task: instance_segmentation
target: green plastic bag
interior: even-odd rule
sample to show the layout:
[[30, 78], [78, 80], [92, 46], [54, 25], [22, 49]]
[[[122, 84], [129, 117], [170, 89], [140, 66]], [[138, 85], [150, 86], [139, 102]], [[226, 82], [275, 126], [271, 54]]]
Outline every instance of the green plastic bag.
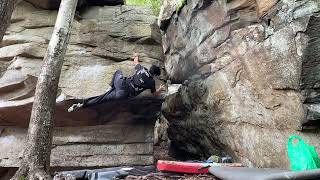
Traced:
[[288, 155], [290, 160], [291, 168], [294, 171], [308, 170], [320, 168], [320, 160], [314, 146], [310, 146], [304, 142], [302, 138], [299, 136], [294, 135], [289, 138], [288, 143]]

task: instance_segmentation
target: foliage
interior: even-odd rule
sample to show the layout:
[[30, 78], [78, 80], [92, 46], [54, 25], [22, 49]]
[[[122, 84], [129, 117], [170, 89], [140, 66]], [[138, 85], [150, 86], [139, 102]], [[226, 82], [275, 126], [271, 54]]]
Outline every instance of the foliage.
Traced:
[[154, 13], [157, 17], [159, 14], [160, 10], [163, 0], [126, 0], [126, 4], [129, 5], [147, 6], [153, 7], [152, 8]]
[[160, 12], [161, 7], [163, 2], [163, 0], [148, 0], [152, 7], [154, 14], [158, 16]]
[[176, 11], [178, 14], [185, 5], [186, 5], [187, 1], [188, 0], [180, 0], [178, 5], [177, 6]]
[[146, 5], [147, 1], [148, 0], [126, 0], [126, 4], [129, 5]]

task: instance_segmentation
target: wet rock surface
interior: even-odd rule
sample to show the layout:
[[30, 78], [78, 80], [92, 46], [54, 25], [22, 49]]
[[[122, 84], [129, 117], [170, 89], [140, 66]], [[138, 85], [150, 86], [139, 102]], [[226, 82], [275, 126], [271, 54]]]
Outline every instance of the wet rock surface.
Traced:
[[200, 156], [207, 158], [213, 154], [228, 153], [247, 166], [289, 168], [289, 161], [287, 157], [287, 139], [293, 134], [301, 135], [308, 143], [320, 149], [319, 139], [320, 135], [318, 130], [302, 131], [302, 127], [307, 122], [318, 119], [318, 90], [317, 85], [320, 80], [319, 75], [319, 31], [316, 30], [319, 25], [320, 2], [311, 0], [303, 1], [215, 1], [197, 0], [188, 2], [179, 14], [173, 13], [168, 26], [164, 29], [163, 46], [166, 58], [165, 67], [171, 81], [177, 83], [184, 83], [179, 91], [167, 98], [164, 107], [164, 114], [170, 125], [168, 132], [174, 146], [193, 156]]

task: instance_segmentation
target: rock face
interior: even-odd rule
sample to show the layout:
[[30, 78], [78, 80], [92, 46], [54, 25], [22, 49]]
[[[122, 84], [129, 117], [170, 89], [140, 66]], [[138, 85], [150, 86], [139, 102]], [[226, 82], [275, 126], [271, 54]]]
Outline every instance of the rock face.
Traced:
[[[306, 141], [320, 150], [319, 131], [315, 130], [301, 131], [303, 125], [316, 125], [319, 119], [319, 102], [320, 30], [320, 2], [316, 0], [296, 1], [259, 0], [253, 1], [239, 0], [223, 1], [195, 0], [189, 1], [179, 14], [173, 13], [168, 24], [160, 24], [164, 31], [163, 44], [166, 58], [165, 67], [169, 77], [172, 82], [180, 83], [184, 82], [178, 93], [172, 95], [167, 99], [163, 108], [164, 114], [170, 124], [169, 135], [174, 146], [190, 154], [207, 158], [211, 155], [227, 153], [249, 166], [290, 168], [287, 156], [287, 141], [290, 135], [295, 134], [301, 135]], [[168, 19], [165, 15], [160, 21], [164, 22]]]
[[[134, 65], [130, 57], [134, 52], [138, 52], [141, 57], [141, 63], [147, 67], [153, 64], [161, 65], [164, 57], [162, 52], [160, 32], [156, 25], [156, 17], [152, 16], [152, 10], [140, 7], [118, 6], [108, 6], [100, 7], [94, 6], [81, 11], [79, 19], [74, 21], [72, 33], [60, 79], [59, 87], [60, 91], [59, 96], [63, 99], [67, 99], [71, 97], [78, 98], [85, 98], [102, 94], [110, 87], [109, 83], [113, 74], [117, 69], [121, 69], [126, 77], [131, 75], [134, 70]], [[22, 1], [15, 10], [12, 17], [12, 25], [8, 28], [7, 33], [0, 45], [0, 57], [2, 73], [0, 81], [0, 91], [1, 101], [23, 100], [32, 97], [32, 93], [28, 93], [34, 90], [35, 83], [34, 79], [38, 76], [42, 63], [42, 59], [51, 36], [52, 31], [57, 13], [57, 11], [51, 11], [38, 9], [26, 2]]]
[[[152, 14], [152, 10], [144, 7], [116, 6], [91, 6], [81, 10], [73, 23], [73, 28], [60, 79], [56, 108], [54, 141], [51, 161], [52, 167], [63, 168], [77, 168], [131, 165], [147, 165], [153, 163], [153, 131], [155, 122], [161, 109], [162, 100], [148, 97], [148, 92], [140, 97], [126, 101], [116, 101], [97, 106], [98, 107], [68, 113], [67, 108], [79, 99], [95, 96], [105, 93], [109, 89], [112, 76], [117, 69], [121, 69], [127, 77], [134, 72], [134, 65], [130, 58], [134, 52], [139, 52], [141, 63], [147, 67], [156, 64], [162, 66], [164, 57], [162, 49], [160, 30], [156, 24], [156, 18]], [[11, 18], [12, 23], [0, 45], [0, 130], [0, 140], [1, 148], [0, 163], [0, 167], [18, 167], [20, 158], [24, 146], [27, 128], [37, 80], [41, 67], [43, 58], [55, 23], [57, 12], [38, 8], [29, 3], [46, 3], [51, 1], [30, 1], [20, 1]]]
[[[111, 101], [97, 106], [83, 109], [70, 113], [66, 110], [74, 103], [82, 101], [79, 100], [66, 100], [61, 102], [57, 102], [55, 110], [54, 124], [56, 127], [93, 126], [107, 124], [131, 124], [145, 122], [147, 125], [150, 121], [150, 128], [153, 129], [153, 126], [161, 110], [161, 105], [164, 100], [146, 97], [142, 97], [138, 98], [135, 98], [128, 100]], [[2, 119], [1, 126], [12, 127], [28, 128], [32, 107], [33, 98], [27, 98], [29, 99], [21, 100], [2, 102], [0, 108], [0, 112]]]
[[[51, 157], [51, 168], [76, 168], [101, 167], [131, 165], [148, 165], [153, 164], [153, 128], [149, 128], [155, 123], [148, 123], [144, 126], [134, 123], [136, 124], [119, 124], [83, 127], [56, 128], [54, 132], [53, 145]], [[27, 130], [19, 128], [3, 128], [1, 132], [0, 142], [1, 146], [0, 165], [2, 167], [18, 167], [23, 154], [24, 145], [26, 140]]]

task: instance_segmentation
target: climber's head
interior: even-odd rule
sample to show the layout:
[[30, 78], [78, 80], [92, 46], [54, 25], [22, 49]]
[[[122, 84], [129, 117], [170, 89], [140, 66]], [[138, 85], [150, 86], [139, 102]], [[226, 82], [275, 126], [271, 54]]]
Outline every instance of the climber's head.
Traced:
[[150, 74], [153, 76], [160, 76], [161, 72], [161, 70], [159, 66], [153, 65], [152, 65], [149, 70]]

